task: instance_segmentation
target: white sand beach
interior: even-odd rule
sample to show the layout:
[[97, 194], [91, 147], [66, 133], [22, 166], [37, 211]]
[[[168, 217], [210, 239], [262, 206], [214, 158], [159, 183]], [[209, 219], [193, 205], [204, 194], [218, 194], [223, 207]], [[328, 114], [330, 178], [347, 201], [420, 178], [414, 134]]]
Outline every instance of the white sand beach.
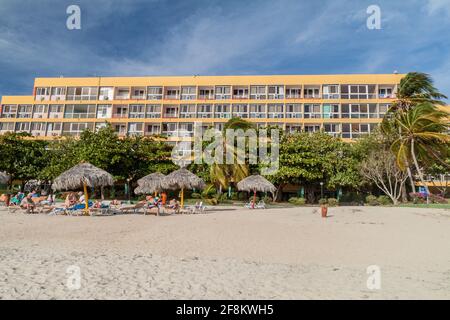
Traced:
[[[157, 217], [138, 215], [122, 215], [102, 217], [80, 217], [28, 215], [0, 210], [0, 299], [386, 299], [450, 299], [450, 211], [435, 209], [360, 207], [330, 208], [331, 217], [322, 220], [317, 209], [308, 207], [260, 210], [226, 210], [222, 207], [208, 214]], [[367, 266], [378, 265], [381, 271], [381, 289], [369, 290], [366, 284], [368, 277]], [[75, 290], [66, 285], [71, 274], [66, 271], [72, 266], [79, 267], [81, 277], [80, 288]]]

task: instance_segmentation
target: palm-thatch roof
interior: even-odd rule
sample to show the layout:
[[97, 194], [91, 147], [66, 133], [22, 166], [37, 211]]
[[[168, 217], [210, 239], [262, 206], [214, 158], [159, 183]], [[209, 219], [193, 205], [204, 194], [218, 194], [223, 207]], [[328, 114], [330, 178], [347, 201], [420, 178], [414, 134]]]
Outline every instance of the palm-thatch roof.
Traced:
[[55, 190], [74, 190], [82, 188], [85, 184], [90, 187], [99, 187], [110, 186], [114, 184], [114, 180], [112, 175], [107, 172], [88, 163], [81, 163], [64, 172], [54, 180], [52, 187]]
[[243, 191], [251, 191], [270, 192], [272, 193], [276, 191], [276, 187], [273, 184], [263, 177], [259, 175], [253, 175], [243, 179], [243, 180], [237, 183], [237, 186], [238, 190]]
[[165, 177], [166, 176], [158, 172], [156, 172], [148, 175], [138, 180], [138, 187], [135, 192], [138, 193], [138, 192], [149, 193], [159, 192], [159, 191], [163, 190], [162, 183], [162, 182]]
[[3, 184], [7, 184], [10, 179], [10, 176], [4, 172], [0, 172], [0, 183]]
[[200, 178], [185, 168], [180, 169], [175, 171], [166, 176], [162, 181], [162, 188], [172, 190], [183, 189], [203, 189], [205, 185], [204, 181]]

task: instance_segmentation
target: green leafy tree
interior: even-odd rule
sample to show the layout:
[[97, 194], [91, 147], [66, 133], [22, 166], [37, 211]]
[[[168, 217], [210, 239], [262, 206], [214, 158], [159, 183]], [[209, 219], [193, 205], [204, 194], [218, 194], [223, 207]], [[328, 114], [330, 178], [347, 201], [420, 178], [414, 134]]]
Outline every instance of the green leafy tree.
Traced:
[[36, 140], [26, 133], [7, 133], [0, 136], [0, 153], [1, 157], [0, 166], [0, 171], [5, 171], [11, 175], [12, 180], [22, 180], [22, 187], [30, 180], [38, 178], [41, 171], [46, 165], [48, 160], [46, 150], [48, 143], [41, 140]]

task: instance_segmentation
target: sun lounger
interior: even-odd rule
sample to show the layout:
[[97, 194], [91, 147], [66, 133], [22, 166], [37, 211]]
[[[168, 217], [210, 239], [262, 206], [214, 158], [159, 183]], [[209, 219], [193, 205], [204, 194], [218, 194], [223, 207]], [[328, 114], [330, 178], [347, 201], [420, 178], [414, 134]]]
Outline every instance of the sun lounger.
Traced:
[[120, 207], [119, 210], [123, 213], [130, 213], [130, 212], [134, 213], [143, 212], [145, 215], [147, 210], [147, 204], [142, 202], [141, 202], [134, 205], [129, 205]]

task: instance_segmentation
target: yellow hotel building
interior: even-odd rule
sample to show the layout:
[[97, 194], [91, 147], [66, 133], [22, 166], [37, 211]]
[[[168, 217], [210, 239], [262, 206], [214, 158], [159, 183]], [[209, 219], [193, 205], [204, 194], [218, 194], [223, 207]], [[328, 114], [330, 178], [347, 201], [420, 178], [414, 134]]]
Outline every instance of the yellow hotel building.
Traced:
[[220, 130], [230, 117], [244, 118], [260, 126], [277, 125], [289, 132], [301, 131], [312, 132], [322, 130], [332, 135], [348, 139], [358, 138], [362, 134], [370, 133], [381, 120], [395, 98], [398, 85], [403, 74], [357, 74], [349, 75], [222, 76], [124, 77], [59, 78], [36, 78], [32, 96], [2, 96], [0, 114], [0, 134], [11, 131], [28, 132], [35, 137], [49, 139], [65, 136], [76, 136], [86, 129], [94, 130], [109, 122], [119, 135], [164, 135], [171, 141], [178, 141], [180, 131], [192, 133], [194, 122], [201, 122], [205, 129], [212, 126]]

